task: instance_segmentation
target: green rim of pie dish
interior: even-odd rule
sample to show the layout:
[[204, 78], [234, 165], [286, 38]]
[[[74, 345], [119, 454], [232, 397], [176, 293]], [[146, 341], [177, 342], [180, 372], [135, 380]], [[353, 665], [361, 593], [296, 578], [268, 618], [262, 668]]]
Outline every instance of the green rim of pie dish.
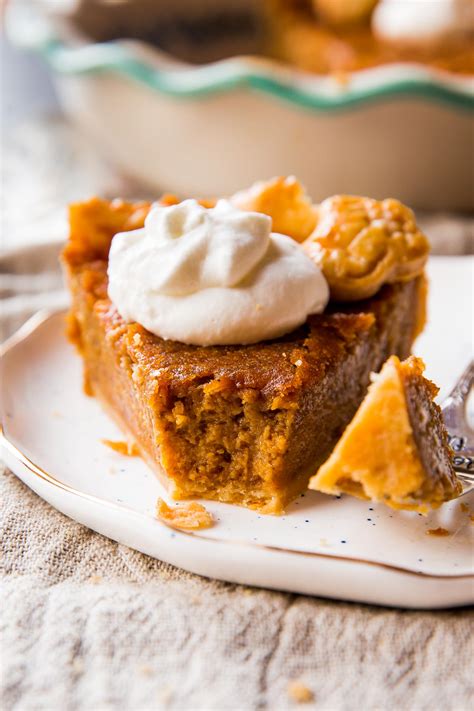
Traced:
[[[167, 96], [186, 99], [200, 98], [247, 87], [304, 108], [322, 112], [329, 112], [352, 108], [377, 101], [401, 97], [416, 97], [438, 102], [458, 108], [472, 110], [474, 106], [474, 82], [468, 77], [452, 80], [449, 76], [441, 78], [433, 76], [393, 79], [384, 82], [381, 77], [378, 84], [364, 88], [354, 88], [349, 80], [348, 86], [338, 86], [335, 78], [324, 88], [313, 83], [311, 87], [306, 86], [308, 75], [284, 69], [278, 73], [279, 64], [275, 63], [276, 69], [260, 68], [260, 61], [250, 58], [237, 58], [200, 66], [183, 65], [176, 69], [158, 68], [135, 55], [132, 46], [117, 41], [76, 47], [70, 47], [55, 39], [51, 39], [36, 48], [55, 72], [65, 75], [74, 75], [110, 72], [123, 76]], [[294, 81], [297, 76], [305, 77], [306, 81]]]

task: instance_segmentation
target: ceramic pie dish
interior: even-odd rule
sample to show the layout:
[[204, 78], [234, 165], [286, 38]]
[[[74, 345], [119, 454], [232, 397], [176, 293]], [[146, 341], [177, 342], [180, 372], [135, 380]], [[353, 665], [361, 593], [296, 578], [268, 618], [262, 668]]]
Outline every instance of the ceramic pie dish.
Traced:
[[49, 65], [66, 114], [93, 137], [99, 149], [111, 158], [122, 171], [150, 186], [155, 192], [165, 189], [181, 194], [229, 194], [265, 175], [297, 174], [316, 200], [333, 193], [392, 195], [418, 208], [465, 209], [472, 207], [471, 170], [473, 156], [472, 125], [473, 90], [471, 77], [449, 73], [419, 64], [392, 64], [352, 73], [347, 83], [297, 70], [272, 60], [242, 55], [198, 66], [184, 63], [140, 41], [118, 41], [92, 44], [50, 21], [38, 9], [41, 3], [12, 0], [5, 17], [8, 34], [13, 43], [37, 51]]

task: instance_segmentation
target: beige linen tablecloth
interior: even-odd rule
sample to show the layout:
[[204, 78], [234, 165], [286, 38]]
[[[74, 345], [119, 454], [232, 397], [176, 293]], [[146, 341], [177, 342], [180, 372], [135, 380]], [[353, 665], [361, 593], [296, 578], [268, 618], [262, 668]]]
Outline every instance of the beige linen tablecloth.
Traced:
[[[473, 702], [472, 656], [472, 613], [466, 610], [428, 612], [392, 610], [242, 587], [201, 578], [150, 558], [107, 539], [62, 516], [19, 482], [11, 472], [1, 469], [2, 579], [2, 708], [23, 711], [115, 710], [140, 711], [159, 709], [243, 710], [296, 708], [300, 694], [294, 684], [298, 680], [313, 698], [303, 708], [329, 711], [468, 711]], [[1, 320], [4, 337], [41, 306], [62, 306], [65, 298], [57, 268], [57, 247], [40, 247], [0, 259], [0, 291], [3, 297]], [[457, 235], [458, 247], [467, 243], [466, 222], [444, 218], [431, 220], [444, 251], [453, 251], [453, 244], [442, 235]]]
[[25, 487], [8, 471], [2, 474], [2, 518], [5, 576], [3, 582], [3, 708], [21, 711], [41, 709], [46, 711], [122, 709], [128, 711], [159, 709], [241, 710], [294, 708], [297, 704], [288, 696], [288, 683], [299, 678], [315, 695], [305, 708], [356, 711], [468, 711], [472, 697], [472, 616], [466, 610], [427, 612], [390, 610], [241, 587], [200, 578], [147, 557], [104, 538], [59, 514]]

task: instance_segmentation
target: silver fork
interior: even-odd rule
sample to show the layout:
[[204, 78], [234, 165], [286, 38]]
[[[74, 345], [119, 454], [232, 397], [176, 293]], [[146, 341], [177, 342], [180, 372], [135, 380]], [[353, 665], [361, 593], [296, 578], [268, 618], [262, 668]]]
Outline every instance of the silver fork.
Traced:
[[449, 443], [453, 451], [453, 465], [463, 488], [461, 496], [474, 489], [474, 431], [468, 419], [468, 399], [474, 384], [474, 360], [467, 367], [448, 396], [441, 405], [445, 424], [449, 434]]

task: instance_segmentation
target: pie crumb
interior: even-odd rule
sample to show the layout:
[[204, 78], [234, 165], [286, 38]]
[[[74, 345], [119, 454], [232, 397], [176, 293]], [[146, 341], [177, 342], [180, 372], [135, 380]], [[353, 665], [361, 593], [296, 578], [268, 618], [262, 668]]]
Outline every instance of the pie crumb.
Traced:
[[162, 705], [168, 705], [172, 698], [173, 694], [173, 690], [170, 686], [166, 686], [159, 692], [158, 697], [158, 702]]
[[469, 505], [463, 502], [463, 503], [460, 504], [460, 508], [462, 512], [467, 513], [471, 510], [470, 509]]
[[314, 700], [314, 694], [311, 689], [310, 689], [299, 680], [295, 680], [288, 683], [288, 694], [291, 699], [298, 703], [306, 703], [310, 702]]
[[451, 532], [444, 528], [440, 527], [439, 527], [435, 529], [428, 529], [426, 532], [427, 535], [441, 537], [449, 536]]
[[72, 661], [71, 665], [74, 672], [78, 674], [80, 674], [84, 669], [84, 664], [83, 659], [79, 657], [75, 657]]
[[156, 508], [156, 515], [158, 519], [170, 527], [182, 530], [197, 530], [212, 527], [215, 522], [210, 512], [202, 505], [195, 502], [180, 504], [175, 507], [170, 507], [160, 498], [158, 498]]
[[135, 443], [128, 442], [124, 441], [116, 441], [105, 439], [101, 439], [102, 443], [114, 451], [125, 456], [131, 456], [129, 457], [139, 456], [139, 452], [138, 448]]
[[146, 664], [143, 664], [139, 669], [140, 673], [145, 676], [151, 676], [153, 673], [153, 669], [150, 665]]
[[101, 583], [103, 579], [102, 576], [98, 575], [93, 575], [89, 577], [88, 581], [91, 585], [92, 584], [96, 585]]

